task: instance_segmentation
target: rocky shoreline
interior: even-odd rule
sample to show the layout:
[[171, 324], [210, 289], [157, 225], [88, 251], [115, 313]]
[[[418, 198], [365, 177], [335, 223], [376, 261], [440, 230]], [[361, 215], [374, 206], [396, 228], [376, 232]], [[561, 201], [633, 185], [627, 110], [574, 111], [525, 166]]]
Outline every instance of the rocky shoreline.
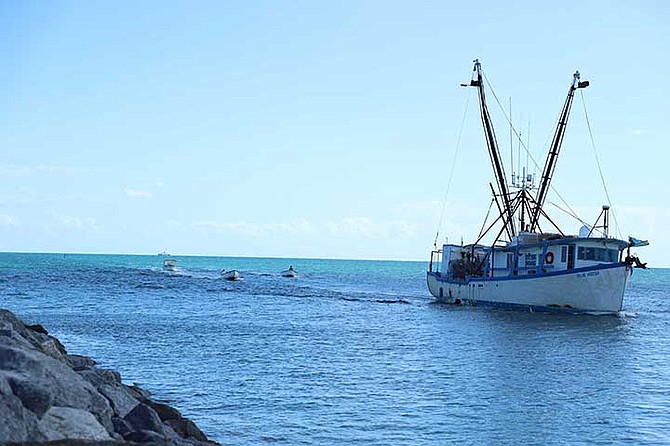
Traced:
[[182, 416], [178, 410], [166, 404], [151, 399], [149, 392], [134, 385], [129, 386], [122, 383], [120, 374], [116, 371], [98, 367], [93, 359], [85, 356], [68, 354], [58, 339], [49, 335], [41, 325], [27, 325], [8, 310], [0, 309], [0, 444], [99, 445], [124, 445], [140, 443], [159, 445], [192, 446], [216, 445], [190, 420]]

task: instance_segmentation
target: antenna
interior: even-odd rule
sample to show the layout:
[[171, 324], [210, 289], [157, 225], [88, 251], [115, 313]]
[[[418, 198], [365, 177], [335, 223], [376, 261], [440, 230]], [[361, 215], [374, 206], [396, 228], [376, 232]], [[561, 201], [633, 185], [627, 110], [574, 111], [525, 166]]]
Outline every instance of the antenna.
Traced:
[[[530, 128], [531, 124], [529, 116], [528, 121], [527, 137], [526, 150], [527, 150], [526, 157], [526, 166], [530, 171], [529, 167], [529, 163], [530, 143]], [[530, 187], [529, 187], [532, 191], [534, 184], [535, 173], [534, 168], [532, 174], [530, 174], [530, 184], [531, 182]]]
[[514, 167], [513, 150], [513, 137], [512, 114], [512, 99], [510, 96], [509, 101], [509, 114], [510, 118], [509, 122], [510, 126], [510, 167], [512, 171], [512, 186], [516, 186]]
[[[518, 176], [520, 171], [521, 173], [521, 134], [516, 135], [519, 139], [519, 144], [517, 145], [516, 166], [516, 173]], [[528, 165], [528, 161], [526, 161], [526, 165]], [[526, 153], [528, 152], [527, 150]]]

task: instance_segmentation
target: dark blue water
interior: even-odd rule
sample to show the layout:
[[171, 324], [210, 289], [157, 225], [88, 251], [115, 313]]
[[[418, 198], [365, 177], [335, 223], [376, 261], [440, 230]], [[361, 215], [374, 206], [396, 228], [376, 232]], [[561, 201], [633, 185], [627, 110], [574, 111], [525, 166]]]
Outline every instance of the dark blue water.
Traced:
[[[211, 438], [230, 445], [284, 444], [289, 445], [595, 444], [670, 444], [670, 269], [636, 270], [625, 298], [625, 312], [618, 316], [537, 314], [435, 305], [425, 288], [424, 263], [326, 260], [178, 257], [181, 271], [173, 275], [162, 271], [159, 256], [0, 254], [0, 306], [10, 309], [28, 322], [39, 322], [63, 341], [70, 352], [92, 356], [104, 366], [119, 370], [127, 383], [135, 382], [152, 391], [155, 398], [169, 401], [198, 423]], [[245, 280], [231, 283], [219, 278], [220, 268], [241, 270]], [[277, 274], [291, 264], [301, 273], [297, 279], [286, 279]]]

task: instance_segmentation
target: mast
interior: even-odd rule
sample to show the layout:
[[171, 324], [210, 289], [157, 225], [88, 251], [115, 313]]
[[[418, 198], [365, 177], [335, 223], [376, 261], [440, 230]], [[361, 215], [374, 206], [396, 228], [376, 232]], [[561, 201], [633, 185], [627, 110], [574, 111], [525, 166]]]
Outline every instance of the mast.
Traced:
[[530, 232], [532, 232], [537, 228], [539, 219], [542, 214], [541, 210], [547, 195], [562, 143], [566, 129], [575, 91], [580, 88], [585, 88], [589, 86], [589, 81], [580, 81], [580, 73], [576, 71], [569, 89], [568, 94], [559, 118], [541, 177], [541, 181], [530, 221]]
[[480, 62], [477, 58], [474, 62], [474, 74], [469, 86], [477, 87], [480, 101], [480, 112], [485, 134], [486, 141], [499, 193], [503, 201], [503, 213], [507, 214], [506, 218], [503, 218], [504, 227], [510, 240], [516, 234], [512, 208], [510, 203], [510, 199], [504, 170], [493, 127], [486, 103], [481, 66]]

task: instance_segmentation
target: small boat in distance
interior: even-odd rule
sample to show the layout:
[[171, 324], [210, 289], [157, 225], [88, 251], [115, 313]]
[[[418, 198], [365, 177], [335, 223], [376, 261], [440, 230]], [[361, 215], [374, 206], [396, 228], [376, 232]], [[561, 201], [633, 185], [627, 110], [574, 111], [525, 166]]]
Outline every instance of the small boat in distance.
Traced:
[[[609, 235], [609, 205], [603, 205], [600, 214], [592, 226], [584, 225], [578, 235], [568, 235], [548, 215], [544, 207], [565, 132], [575, 91], [589, 86], [589, 81], [581, 81], [579, 71], [574, 74], [548, 153], [538, 188], [534, 183], [534, 174], [512, 172], [509, 186], [485, 99], [484, 88], [485, 82], [479, 61], [475, 60], [473, 75], [470, 83], [461, 85], [478, 89], [481, 120], [495, 179], [490, 188], [493, 196], [491, 202], [498, 209], [498, 215], [493, 222], [485, 221], [477, 239], [467, 244], [445, 244], [438, 250], [436, 238], [427, 273], [427, 283], [430, 293], [440, 302], [462, 305], [484, 306], [537, 311], [617, 313], [622, 309], [625, 287], [634, 267], [643, 268], [647, 267], [629, 249], [648, 245], [647, 241], [629, 237], [626, 241]], [[487, 234], [493, 235], [486, 244], [482, 241]]]
[[173, 272], [177, 270], [177, 260], [173, 258], [167, 258], [163, 260], [163, 268], [165, 271], [169, 271]]
[[282, 277], [295, 278], [297, 277], [297, 271], [293, 268], [292, 264], [288, 269], [281, 272]]
[[242, 279], [242, 278], [240, 274], [237, 270], [228, 270], [222, 269], [221, 271], [221, 275], [223, 279], [231, 281], [237, 281]]

